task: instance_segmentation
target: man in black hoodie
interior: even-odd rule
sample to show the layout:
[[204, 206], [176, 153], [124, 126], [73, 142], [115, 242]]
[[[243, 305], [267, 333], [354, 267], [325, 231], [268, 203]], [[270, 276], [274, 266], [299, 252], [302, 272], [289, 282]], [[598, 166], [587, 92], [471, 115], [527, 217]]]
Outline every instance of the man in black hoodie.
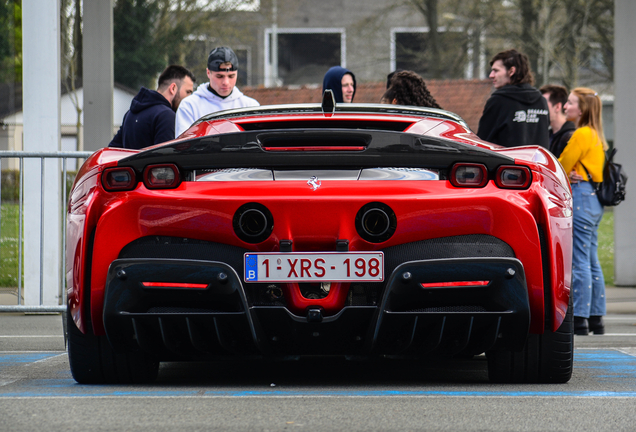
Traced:
[[171, 65], [166, 68], [159, 77], [157, 91], [152, 90], [142, 87], [138, 94], [133, 99], [130, 109], [124, 116], [122, 125], [113, 140], [109, 143], [109, 147], [120, 147], [132, 149], [139, 149], [174, 139], [175, 135], [175, 113], [182, 99], [192, 94], [195, 78], [189, 70], [179, 65]]
[[549, 110], [551, 131], [550, 132], [550, 150], [558, 159], [568, 143], [576, 128], [572, 121], [568, 121], [565, 113], [564, 106], [568, 99], [568, 92], [565, 87], [554, 85], [544, 85], [539, 90], [547, 101]]
[[490, 63], [491, 67], [491, 72], [489, 76], [492, 80], [495, 90], [487, 102], [480, 120], [477, 135], [484, 140], [508, 147], [513, 147], [527, 145], [538, 145], [548, 148], [549, 144], [549, 134], [548, 130], [549, 122], [547, 103], [539, 91], [532, 86], [534, 80], [527, 56], [513, 49], [502, 52], [494, 56]]

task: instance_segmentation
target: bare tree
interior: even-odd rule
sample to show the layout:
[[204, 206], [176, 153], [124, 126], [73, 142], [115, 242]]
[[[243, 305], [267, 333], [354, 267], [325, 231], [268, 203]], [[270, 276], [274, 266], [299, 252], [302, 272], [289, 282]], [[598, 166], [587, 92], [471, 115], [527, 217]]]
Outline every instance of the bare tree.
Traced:
[[76, 125], [78, 149], [82, 148], [81, 137], [81, 121], [82, 107], [79, 102], [77, 88], [77, 84], [82, 80], [82, 46], [81, 23], [81, 0], [61, 0], [60, 5], [61, 9], [60, 20], [61, 26], [60, 30], [61, 40], [61, 51], [62, 83], [76, 111]]
[[430, 66], [431, 64], [430, 77], [433, 78], [438, 79], [442, 78], [441, 51], [440, 40], [438, 29], [438, 0], [410, 0], [413, 5], [418, 10], [424, 15], [429, 29], [428, 36], [428, 44], [429, 52], [427, 53], [431, 59]]
[[[236, 21], [232, 15], [238, 11], [250, 7], [254, 4], [254, 0], [153, 0], [159, 9], [155, 30], [155, 43], [164, 48], [167, 64], [183, 64], [195, 71], [205, 69], [207, 53], [193, 52], [200, 49], [201, 42], [208, 50], [216, 46], [212, 44], [220, 41], [220, 35], [227, 40], [236, 38], [246, 33], [252, 23], [245, 19], [245, 14], [242, 14], [242, 21]], [[202, 60], [197, 64], [189, 64], [188, 58], [198, 58]]]
[[[600, 80], [605, 81], [613, 79], [613, 0], [512, 0], [498, 4], [499, 16], [490, 26], [489, 35], [503, 41], [501, 49], [516, 48], [528, 55], [532, 68], [536, 75], [537, 85], [557, 80], [569, 87], [578, 85], [583, 73], [586, 81]], [[467, 0], [472, 2], [480, 0]]]

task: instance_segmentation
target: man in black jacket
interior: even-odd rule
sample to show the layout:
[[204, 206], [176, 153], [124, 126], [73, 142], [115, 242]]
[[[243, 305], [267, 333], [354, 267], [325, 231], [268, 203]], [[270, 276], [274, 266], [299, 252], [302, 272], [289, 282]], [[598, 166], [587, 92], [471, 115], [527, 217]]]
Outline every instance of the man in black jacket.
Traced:
[[550, 133], [550, 143], [549, 150], [558, 158], [560, 156], [576, 128], [573, 122], [567, 120], [565, 113], [564, 106], [568, 99], [568, 93], [565, 87], [554, 85], [544, 85], [539, 89], [548, 104], [551, 130]]
[[527, 145], [538, 145], [548, 148], [549, 142], [549, 134], [548, 130], [549, 122], [547, 103], [539, 91], [532, 86], [534, 80], [527, 56], [513, 49], [499, 53], [490, 61], [491, 71], [489, 76], [492, 80], [495, 90], [487, 102], [480, 120], [477, 135], [482, 139], [507, 147], [513, 147]]
[[195, 78], [189, 70], [179, 65], [171, 65], [166, 68], [159, 77], [157, 91], [152, 90], [142, 87], [138, 94], [133, 99], [130, 109], [124, 116], [122, 125], [113, 140], [109, 143], [109, 147], [120, 147], [132, 149], [139, 149], [174, 139], [175, 135], [175, 113], [182, 99], [192, 94]]

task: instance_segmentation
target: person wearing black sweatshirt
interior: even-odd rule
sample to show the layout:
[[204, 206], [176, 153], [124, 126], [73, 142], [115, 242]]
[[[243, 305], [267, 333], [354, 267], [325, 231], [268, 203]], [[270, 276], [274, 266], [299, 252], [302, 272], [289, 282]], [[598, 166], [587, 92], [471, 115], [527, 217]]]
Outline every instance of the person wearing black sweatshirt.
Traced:
[[129, 110], [124, 116], [122, 125], [113, 139], [108, 146], [132, 149], [140, 149], [174, 139], [175, 135], [175, 112], [183, 99], [192, 94], [195, 78], [189, 70], [179, 65], [170, 65], [163, 71], [158, 80], [158, 87], [156, 91], [142, 87], [139, 92], [133, 99]]
[[560, 157], [569, 140], [572, 136], [576, 128], [573, 122], [567, 119], [564, 108], [568, 100], [569, 93], [565, 87], [554, 85], [544, 85], [539, 89], [548, 104], [550, 119], [550, 145], [549, 149], [557, 158]]
[[547, 102], [540, 92], [532, 86], [534, 80], [527, 56], [513, 49], [496, 54], [490, 62], [491, 68], [490, 78], [493, 82], [495, 89], [486, 103], [479, 124], [477, 135], [484, 140], [507, 147], [514, 147], [526, 145], [537, 145], [549, 148], [549, 119]]

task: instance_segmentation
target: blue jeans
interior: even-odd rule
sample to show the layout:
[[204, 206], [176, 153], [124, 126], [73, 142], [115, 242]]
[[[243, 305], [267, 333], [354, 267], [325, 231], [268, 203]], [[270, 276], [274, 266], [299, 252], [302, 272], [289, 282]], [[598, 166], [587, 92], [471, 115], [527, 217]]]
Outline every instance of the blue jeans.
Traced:
[[574, 316], [586, 318], [590, 316], [602, 316], [606, 314], [605, 282], [598, 258], [597, 252], [598, 244], [598, 228], [603, 215], [603, 207], [598, 200], [591, 183], [587, 182], [572, 183], [573, 201], [573, 254], [572, 261], [573, 265], [572, 276], [573, 298], [573, 312]]

